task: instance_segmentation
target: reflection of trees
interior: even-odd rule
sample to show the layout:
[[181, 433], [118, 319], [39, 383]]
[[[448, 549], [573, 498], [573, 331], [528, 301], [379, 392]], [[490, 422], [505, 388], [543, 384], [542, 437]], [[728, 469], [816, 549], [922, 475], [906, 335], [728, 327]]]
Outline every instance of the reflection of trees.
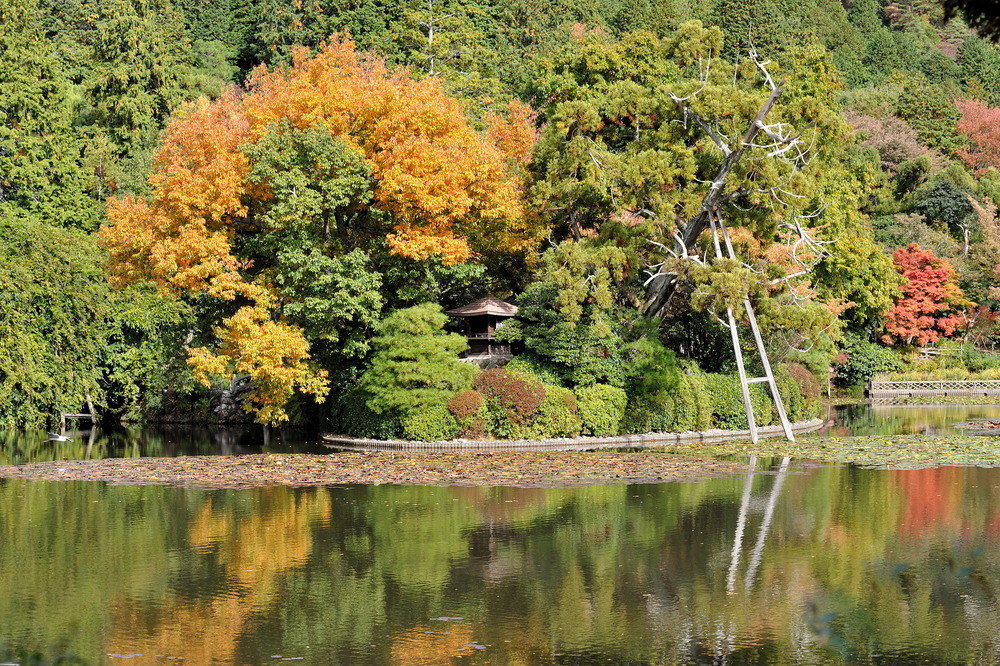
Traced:
[[824, 434], [831, 436], [862, 436], [866, 435], [885, 436], [946, 434], [954, 431], [954, 424], [965, 421], [1000, 417], [1000, 407], [993, 405], [938, 405], [930, 406], [908, 405], [880, 405], [860, 404], [836, 406], [835, 411], [836, 425]]
[[[776, 473], [701, 483], [543, 490], [374, 486], [299, 490], [277, 488], [238, 492], [8, 482], [0, 484], [0, 585], [15, 592], [0, 596], [0, 646], [33, 638], [54, 646], [67, 637], [76, 653], [100, 659], [105, 653], [166, 652], [197, 661], [258, 662], [274, 654], [294, 656], [322, 655], [322, 661], [422, 661], [471, 653], [470, 642], [489, 646], [484, 655], [497, 662], [710, 660], [788, 662], [860, 658], [876, 653], [903, 660], [990, 661], [999, 654], [1000, 493], [991, 470], [947, 469], [888, 473], [840, 467], [801, 473], [786, 461], [766, 460], [760, 464]], [[746, 507], [743, 546], [733, 594], [727, 595], [740, 507]]]
[[187, 530], [187, 552], [175, 568], [167, 594], [153, 603], [145, 599], [123, 598], [115, 604], [111, 619], [112, 627], [106, 642], [107, 650], [112, 653], [155, 652], [184, 656], [197, 663], [237, 663], [238, 640], [258, 614], [267, 613], [278, 599], [278, 583], [289, 570], [303, 566], [312, 550], [311, 529], [315, 523], [330, 520], [330, 502], [326, 494], [296, 493], [288, 489], [274, 489], [254, 505], [254, 511], [232, 511], [226, 502], [217, 503], [214, 496], [196, 508], [191, 514]]
[[283, 452], [314, 451], [319, 447], [297, 432], [272, 431], [267, 444], [262, 430], [258, 427], [239, 427], [211, 428], [189, 425], [167, 425], [156, 428], [87, 429], [68, 431], [67, 435], [74, 439], [70, 442], [50, 442], [44, 430], [22, 432], [0, 431], [0, 465], [18, 465], [27, 463], [60, 460], [83, 460], [113, 457], [131, 458], [138, 457], [168, 457], [182, 455], [235, 455], [265, 451]]

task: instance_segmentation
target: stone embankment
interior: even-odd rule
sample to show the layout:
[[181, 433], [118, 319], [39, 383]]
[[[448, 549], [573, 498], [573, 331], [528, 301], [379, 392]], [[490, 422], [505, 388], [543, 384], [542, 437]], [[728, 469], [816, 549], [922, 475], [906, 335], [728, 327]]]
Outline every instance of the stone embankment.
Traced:
[[[658, 448], [682, 445], [705, 444], [750, 440], [750, 430], [713, 430], [678, 433], [656, 433], [625, 435], [609, 437], [585, 437], [536, 440], [454, 440], [434, 442], [419, 442], [400, 440], [382, 440], [355, 438], [329, 434], [323, 437], [324, 443], [335, 449], [362, 451], [413, 451], [436, 452], [473, 451], [578, 451], [609, 449], [629, 449]], [[792, 423], [792, 431], [797, 434], [812, 432], [820, 429], [825, 422], [820, 419]], [[758, 428], [759, 436], [763, 439], [783, 438], [784, 434], [780, 424]]]

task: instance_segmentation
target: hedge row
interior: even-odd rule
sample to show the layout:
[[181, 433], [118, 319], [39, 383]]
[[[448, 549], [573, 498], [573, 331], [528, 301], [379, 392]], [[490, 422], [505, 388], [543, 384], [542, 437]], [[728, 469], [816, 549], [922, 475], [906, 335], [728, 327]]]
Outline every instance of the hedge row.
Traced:
[[[602, 384], [571, 389], [544, 383], [527, 372], [507, 369], [486, 370], [477, 376], [471, 388], [457, 392], [444, 404], [432, 405], [395, 423], [385, 415], [374, 414], [359, 396], [351, 396], [343, 411], [345, 429], [358, 436], [389, 439], [401, 437], [423, 441], [439, 441], [458, 437], [468, 439], [536, 439], [570, 437], [582, 435], [611, 436], [628, 432], [676, 432], [705, 430], [710, 428], [745, 429], [747, 424], [739, 382], [735, 375], [709, 374], [690, 368], [680, 374], [673, 389], [651, 399], [647, 396], [632, 400], [623, 389]], [[797, 421], [815, 417], [818, 413], [820, 386], [815, 377], [801, 365], [789, 364], [776, 369], [776, 380], [790, 420]], [[750, 389], [757, 425], [766, 425], [777, 421], [776, 411], [765, 385], [755, 384]]]

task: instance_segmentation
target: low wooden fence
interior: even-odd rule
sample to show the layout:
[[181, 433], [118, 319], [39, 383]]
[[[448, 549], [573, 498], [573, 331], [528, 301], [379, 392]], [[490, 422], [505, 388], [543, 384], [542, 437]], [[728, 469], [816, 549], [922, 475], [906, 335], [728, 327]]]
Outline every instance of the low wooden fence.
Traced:
[[[678, 433], [657, 433], [626, 435], [610, 437], [586, 437], [533, 440], [455, 440], [436, 442], [420, 442], [397, 440], [380, 440], [353, 438], [335, 435], [323, 436], [324, 444], [332, 449], [374, 451], [414, 451], [437, 452], [462, 451], [559, 451], [661, 447], [684, 444], [701, 443], [715, 443], [750, 439], [750, 430], [714, 430]], [[791, 424], [793, 433], [800, 434], [819, 430], [825, 423], [821, 418]], [[782, 425], [770, 425], [758, 428], [760, 438], [784, 438]]]
[[873, 381], [869, 382], [868, 397], [872, 399], [890, 399], [914, 397], [948, 396], [969, 397], [1000, 396], [1000, 380], [948, 380], [926, 381]]

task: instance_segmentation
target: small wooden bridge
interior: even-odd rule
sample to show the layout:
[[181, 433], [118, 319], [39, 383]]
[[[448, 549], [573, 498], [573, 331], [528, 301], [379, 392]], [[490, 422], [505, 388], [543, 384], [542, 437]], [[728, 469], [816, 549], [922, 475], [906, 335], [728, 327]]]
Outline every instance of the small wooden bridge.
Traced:
[[914, 397], [948, 396], [969, 397], [1000, 396], [1000, 380], [948, 380], [926, 381], [879, 381], [873, 380], [869, 383], [868, 392], [868, 397], [872, 399], [890, 399]]

